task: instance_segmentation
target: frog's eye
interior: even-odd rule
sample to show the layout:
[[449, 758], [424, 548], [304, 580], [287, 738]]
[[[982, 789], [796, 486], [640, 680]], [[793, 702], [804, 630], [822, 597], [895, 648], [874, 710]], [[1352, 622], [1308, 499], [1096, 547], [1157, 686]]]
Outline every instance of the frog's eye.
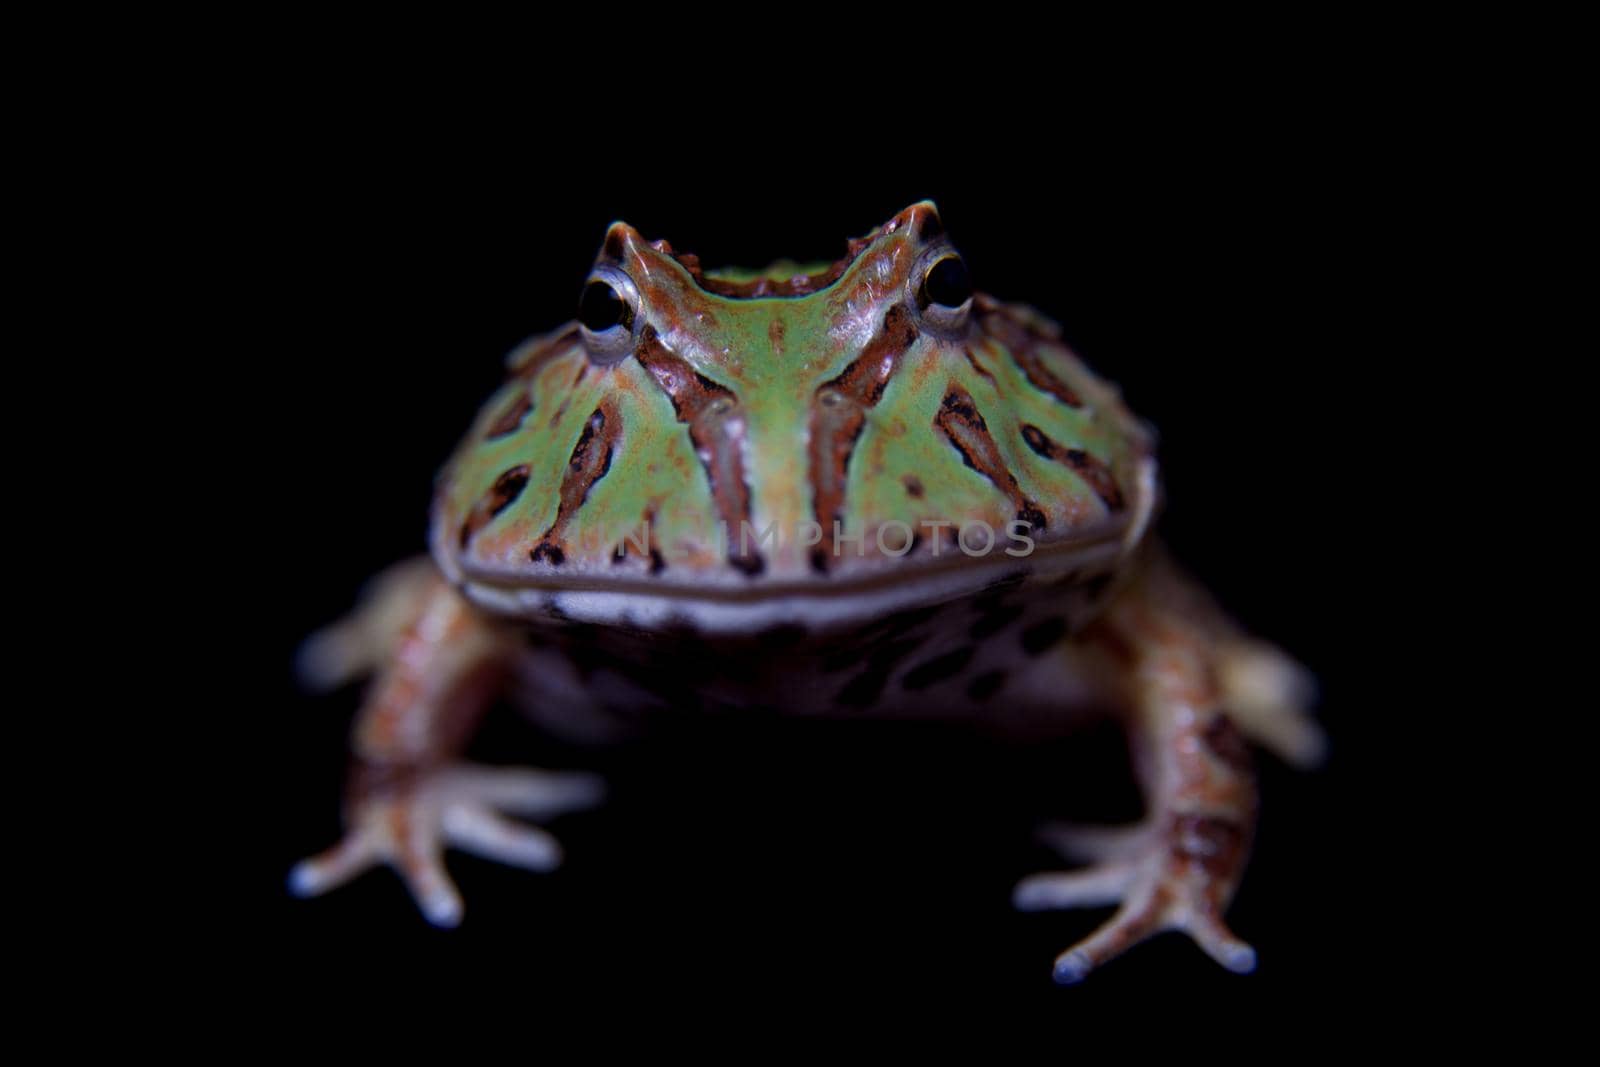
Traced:
[[633, 329], [638, 316], [639, 294], [631, 279], [622, 271], [609, 267], [596, 268], [586, 281], [579, 302], [578, 319], [583, 339], [592, 361], [604, 365], [615, 363], [625, 357], [633, 348]]
[[961, 330], [965, 325], [970, 312], [973, 289], [966, 267], [960, 256], [946, 248], [934, 256], [921, 271], [915, 294], [915, 301], [920, 316], [925, 323], [940, 332], [953, 332]]

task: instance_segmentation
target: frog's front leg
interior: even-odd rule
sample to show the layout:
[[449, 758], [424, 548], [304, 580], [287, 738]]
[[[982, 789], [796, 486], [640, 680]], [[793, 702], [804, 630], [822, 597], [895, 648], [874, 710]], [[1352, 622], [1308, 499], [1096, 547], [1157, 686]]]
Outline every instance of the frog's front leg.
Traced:
[[333, 684], [367, 672], [376, 672], [355, 723], [354, 760], [345, 803], [346, 835], [332, 849], [299, 863], [290, 874], [290, 888], [299, 895], [314, 895], [332, 889], [379, 862], [390, 864], [400, 873], [425, 916], [436, 925], [451, 926], [461, 921], [462, 903], [441, 859], [446, 845], [533, 870], [552, 870], [562, 859], [559, 846], [549, 833], [506, 816], [544, 816], [595, 802], [601, 790], [598, 781], [586, 775], [467, 765], [457, 760], [483, 713], [503, 688], [515, 650], [514, 639], [469, 605], [427, 563], [403, 564], [377, 580], [353, 616], [312, 637], [302, 652], [301, 671], [311, 683]]
[[1184, 931], [1221, 965], [1240, 973], [1255, 969], [1256, 952], [1228, 929], [1223, 918], [1247, 859], [1256, 820], [1256, 791], [1245, 733], [1299, 764], [1315, 761], [1321, 750], [1321, 733], [1303, 710], [1310, 684], [1302, 669], [1271, 647], [1246, 640], [1201, 591], [1165, 560], [1158, 557], [1083, 636], [1073, 651], [1105, 680], [1128, 712], [1136, 763], [1145, 784], [1147, 818], [1132, 828], [1061, 828], [1050, 839], [1067, 857], [1091, 862], [1085, 870], [1035, 875], [1017, 885], [1014, 903], [1025, 910], [1118, 905], [1116, 913], [1101, 928], [1057, 957], [1054, 974], [1059, 982], [1074, 982], [1142, 940], [1166, 930]]

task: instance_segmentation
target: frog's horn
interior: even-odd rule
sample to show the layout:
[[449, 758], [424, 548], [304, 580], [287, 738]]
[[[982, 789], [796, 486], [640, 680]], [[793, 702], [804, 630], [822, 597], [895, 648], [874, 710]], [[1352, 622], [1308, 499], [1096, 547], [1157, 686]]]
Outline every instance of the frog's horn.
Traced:
[[608, 226], [602, 245], [602, 258], [619, 262], [624, 259], [630, 246], [639, 247], [647, 244], [639, 231], [625, 222], [617, 219]]
[[892, 232], [898, 229], [907, 228], [923, 243], [933, 241], [944, 234], [944, 226], [936, 204], [929, 198], [911, 205], [895, 216], [884, 228], [884, 232]]

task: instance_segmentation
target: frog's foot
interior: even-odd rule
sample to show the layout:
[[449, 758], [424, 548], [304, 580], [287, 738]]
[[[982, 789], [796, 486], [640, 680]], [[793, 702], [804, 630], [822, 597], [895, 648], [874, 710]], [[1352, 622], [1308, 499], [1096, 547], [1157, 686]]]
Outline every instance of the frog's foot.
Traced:
[[1083, 871], [1035, 874], [1017, 884], [1013, 904], [1022, 911], [1118, 905], [1116, 914], [1091, 935], [1062, 953], [1055, 961], [1054, 976], [1062, 984], [1080, 981], [1095, 968], [1144, 940], [1169, 929], [1185, 932], [1210, 956], [1232, 972], [1247, 973], [1256, 966], [1256, 952], [1228, 929], [1221, 917], [1245, 858], [1247, 841], [1231, 819], [1194, 814], [1172, 814], [1158, 825], [1143, 825], [1129, 829], [1074, 827], [1049, 830], [1045, 837], [1068, 857], [1095, 861]]
[[443, 863], [442, 852], [447, 845], [496, 861], [544, 872], [558, 867], [563, 855], [556, 839], [543, 830], [507, 816], [543, 817], [594, 805], [604, 792], [601, 781], [591, 775], [453, 764], [428, 772], [407, 771], [386, 776], [369, 769], [359, 776], [346, 835], [336, 846], [295, 866], [289, 876], [289, 889], [298, 896], [314, 896], [333, 889], [380, 862], [392, 865], [403, 878], [425, 917], [437, 926], [452, 927], [461, 922], [462, 900]]

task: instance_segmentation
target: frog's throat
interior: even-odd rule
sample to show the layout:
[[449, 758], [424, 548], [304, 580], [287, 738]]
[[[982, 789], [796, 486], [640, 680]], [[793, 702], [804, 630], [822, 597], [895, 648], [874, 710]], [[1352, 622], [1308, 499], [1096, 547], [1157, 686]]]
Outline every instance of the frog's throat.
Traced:
[[443, 561], [447, 576], [470, 601], [494, 615], [518, 619], [558, 620], [649, 628], [686, 624], [709, 633], [744, 633], [793, 623], [819, 630], [849, 625], [883, 615], [969, 596], [1000, 581], [1026, 575], [1032, 582], [1070, 587], [1117, 572], [1142, 530], [1119, 528], [1077, 541], [1038, 546], [1029, 556], [961, 556], [858, 575], [812, 580], [680, 584], [595, 575], [495, 575], [462, 573], [446, 552]]

